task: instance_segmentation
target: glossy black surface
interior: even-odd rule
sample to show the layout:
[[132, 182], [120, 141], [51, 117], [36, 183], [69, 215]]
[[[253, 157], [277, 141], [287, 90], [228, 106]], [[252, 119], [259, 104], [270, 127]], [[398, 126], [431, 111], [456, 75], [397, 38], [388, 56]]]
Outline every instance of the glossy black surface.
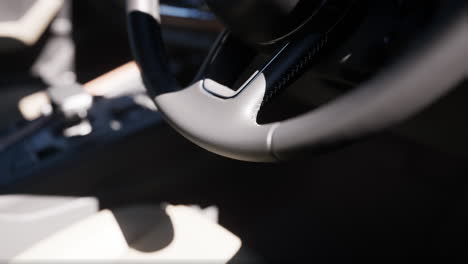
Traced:
[[233, 1], [213, 0], [206, 0], [212, 11], [238, 36], [248, 41], [255, 43], [264, 43], [273, 41], [286, 35], [297, 28], [316, 12], [327, 0], [278, 0], [274, 1], [268, 0], [260, 0], [256, 1], [246, 0]]

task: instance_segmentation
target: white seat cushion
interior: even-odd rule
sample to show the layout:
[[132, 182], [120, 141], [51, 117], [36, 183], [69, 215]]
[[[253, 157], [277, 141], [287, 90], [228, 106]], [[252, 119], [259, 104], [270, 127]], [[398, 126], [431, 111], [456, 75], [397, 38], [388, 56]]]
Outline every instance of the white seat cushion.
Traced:
[[[16, 263], [36, 261], [43, 262], [58, 261], [62, 262], [73, 261], [91, 261], [103, 260], [115, 262], [122, 261], [161, 263], [176, 262], [226, 263], [238, 252], [241, 246], [240, 239], [196, 210], [185, 206], [169, 206], [161, 213], [157, 213], [162, 209], [155, 207], [141, 207], [129, 208], [113, 212], [105, 210], [55, 234], [17, 256], [12, 262]], [[169, 221], [165, 222], [164, 211]]]

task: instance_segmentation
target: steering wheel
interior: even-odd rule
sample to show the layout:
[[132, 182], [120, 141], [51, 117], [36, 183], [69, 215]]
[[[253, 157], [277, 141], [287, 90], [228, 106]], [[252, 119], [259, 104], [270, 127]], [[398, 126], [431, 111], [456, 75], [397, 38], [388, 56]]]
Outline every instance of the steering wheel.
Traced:
[[[305, 152], [315, 152], [339, 146], [387, 128], [415, 114], [445, 94], [468, 75], [468, 25], [466, 1], [457, 1], [448, 20], [420, 45], [395, 63], [350, 92], [314, 110], [284, 121], [261, 125], [257, 123], [258, 112], [264, 101], [273, 99], [276, 92], [289, 84], [288, 80], [301, 71], [301, 65], [314, 57], [326, 43], [336, 27], [347, 15], [355, 1], [326, 0], [312, 1], [289, 0], [275, 1], [262, 0], [256, 1], [246, 0], [232, 1], [206, 0], [211, 8], [230, 29], [222, 34], [214, 46], [196, 81], [188, 87], [181, 88], [170, 70], [161, 35], [159, 8], [159, 0], [128, 0], [128, 16], [130, 37], [135, 58], [141, 70], [145, 84], [159, 110], [170, 125], [194, 143], [212, 152], [234, 159], [257, 162], [273, 162], [285, 160]], [[251, 55], [248, 46], [268, 50], [262, 59]], [[249, 63], [244, 63], [244, 58], [250, 58]]]

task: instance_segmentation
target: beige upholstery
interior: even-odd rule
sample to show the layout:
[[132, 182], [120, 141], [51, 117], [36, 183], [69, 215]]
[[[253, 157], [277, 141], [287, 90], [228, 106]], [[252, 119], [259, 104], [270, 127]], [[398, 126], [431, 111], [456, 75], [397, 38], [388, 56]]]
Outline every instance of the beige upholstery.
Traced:
[[116, 262], [128, 262], [175, 263], [227, 263], [239, 250], [241, 246], [240, 239], [211, 220], [195, 209], [183, 206], [169, 206], [163, 210], [156, 207], [138, 207], [128, 208], [112, 212], [107, 210], [90, 217], [55, 234], [23, 252], [12, 260], [13, 263], [44, 262], [57, 261], [61, 263], [68, 262], [95, 262], [101, 260]]

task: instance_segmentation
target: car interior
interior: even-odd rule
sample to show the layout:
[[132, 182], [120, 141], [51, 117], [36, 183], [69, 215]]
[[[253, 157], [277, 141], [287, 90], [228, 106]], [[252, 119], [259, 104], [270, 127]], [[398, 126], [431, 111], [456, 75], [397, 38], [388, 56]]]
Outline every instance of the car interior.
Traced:
[[351, 263], [361, 257], [406, 261], [429, 257], [448, 257], [463, 260], [467, 254], [468, 192], [468, 121], [468, 2], [464, 0], [379, 0], [236, 0], [1, 0], [0, 5], [0, 260], [9, 263], [51, 262], [214, 263]]

